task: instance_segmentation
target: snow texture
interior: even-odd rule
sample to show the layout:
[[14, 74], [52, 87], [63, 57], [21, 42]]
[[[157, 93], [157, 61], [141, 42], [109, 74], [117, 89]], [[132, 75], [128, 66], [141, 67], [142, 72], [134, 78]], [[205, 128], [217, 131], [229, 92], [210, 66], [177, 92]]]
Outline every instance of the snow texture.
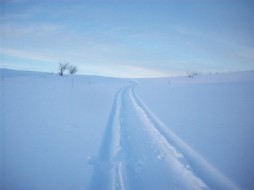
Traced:
[[156, 190], [173, 189], [251, 189], [254, 185], [252, 178], [254, 174], [253, 161], [254, 155], [251, 147], [254, 143], [254, 119], [252, 115], [254, 111], [254, 72], [245, 72], [200, 76], [192, 78], [185, 77], [131, 80], [91, 76], [67, 76], [61, 77], [53, 74], [15, 71], [0, 69], [1, 78], [0, 88], [1, 92], [1, 108], [0, 112], [1, 136], [1, 175], [0, 188], [4, 190], [51, 190], [55, 189], [72, 190], [121, 190], [144, 189]]

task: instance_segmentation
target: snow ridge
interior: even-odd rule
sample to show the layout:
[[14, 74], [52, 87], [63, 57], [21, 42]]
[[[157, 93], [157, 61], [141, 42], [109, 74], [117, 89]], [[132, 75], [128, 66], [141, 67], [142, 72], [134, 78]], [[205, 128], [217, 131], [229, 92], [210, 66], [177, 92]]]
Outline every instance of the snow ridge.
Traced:
[[119, 90], [115, 97], [108, 123], [104, 133], [97, 159], [94, 163], [94, 173], [91, 180], [90, 189], [103, 190], [111, 189], [116, 190], [141, 189], [161, 189], [159, 190], [173, 189], [240, 189], [230, 181], [193, 150], [164, 125], [145, 105], [139, 97], [135, 94], [134, 89], [137, 85], [133, 84]]

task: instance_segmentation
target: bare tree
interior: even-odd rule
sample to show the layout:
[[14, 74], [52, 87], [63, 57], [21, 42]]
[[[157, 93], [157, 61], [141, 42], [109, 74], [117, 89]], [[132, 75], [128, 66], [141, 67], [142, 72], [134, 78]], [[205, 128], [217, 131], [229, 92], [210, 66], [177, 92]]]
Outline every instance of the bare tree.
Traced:
[[59, 63], [58, 74], [61, 76], [63, 76], [65, 70], [68, 69], [69, 65], [69, 63]]
[[77, 66], [72, 66], [71, 64], [68, 68], [69, 72], [69, 74], [75, 74], [78, 70]]

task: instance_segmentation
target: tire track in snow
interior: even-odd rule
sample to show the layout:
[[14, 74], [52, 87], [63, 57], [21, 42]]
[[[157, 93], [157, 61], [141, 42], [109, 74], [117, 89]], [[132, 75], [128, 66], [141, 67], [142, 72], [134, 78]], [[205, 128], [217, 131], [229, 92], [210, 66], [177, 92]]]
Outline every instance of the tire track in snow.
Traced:
[[229, 189], [231, 190], [236, 189], [240, 189], [239, 187], [232, 182], [225, 176], [222, 174], [207, 161], [201, 156], [197, 153], [177, 136], [164, 124], [163, 124], [157, 116], [149, 110], [139, 97], [138, 97], [134, 91], [134, 86], [131, 90], [132, 98], [135, 103], [138, 110], [139, 108], [144, 115], [149, 120], [156, 129], [162, 136], [163, 139], [164, 137], [169, 144], [170, 144], [183, 154], [186, 160], [189, 164], [193, 171], [207, 184], [210, 189]]
[[126, 190], [125, 186], [124, 173], [124, 162], [121, 157], [121, 134], [120, 136], [121, 130], [120, 120], [121, 100], [122, 94], [125, 89], [120, 89], [115, 96], [114, 101], [108, 121], [102, 140], [100, 149], [97, 157], [93, 163], [95, 166], [93, 175], [90, 184], [89, 189], [94, 190]]
[[238, 189], [234, 184], [221, 174], [199, 155], [193, 151], [190, 147], [181, 140], [171, 131], [151, 112], [134, 92], [134, 85], [119, 90], [115, 97], [111, 112], [103, 138], [98, 156], [95, 163], [95, 167], [93, 176], [91, 180], [90, 189], [97, 190], [103, 189], [104, 190], [153, 189], [221, 189]]
[[[131, 182], [135, 181], [132, 185], [133, 189], [191, 189], [195, 190], [202, 189], [209, 189], [202, 179], [201, 179], [194, 174], [189, 165], [183, 154], [177, 150], [174, 146], [168, 142], [164, 135], [160, 133], [152, 119], [147, 112], [139, 102], [133, 92], [133, 86], [128, 91], [124, 98], [124, 102], [127, 104], [124, 111], [128, 112], [128, 110], [135, 113], [136, 117], [134, 118], [135, 122], [126, 121], [129, 131], [125, 126], [127, 135], [129, 132], [129, 136], [134, 136], [133, 132], [136, 133], [140, 133], [140, 135], [136, 136], [136, 142], [131, 145], [131, 142], [128, 142], [131, 150], [128, 153], [133, 154], [138, 158], [135, 158], [131, 161], [127, 160], [133, 168], [131, 174], [135, 176], [137, 172], [135, 172], [135, 164], [141, 162], [143, 171], [138, 173], [138, 175], [136, 178], [132, 178]], [[134, 127], [130, 127], [135, 123], [140, 129], [138, 132]], [[143, 152], [146, 158], [142, 158], [143, 155], [139, 153], [139, 151]], [[127, 118], [130, 117], [131, 113], [125, 115]], [[144, 139], [144, 142], [139, 142], [139, 139]], [[136, 147], [138, 142], [139, 143], [138, 148]], [[131, 141], [135, 141], [133, 138]], [[137, 150], [132, 150], [137, 148]]]

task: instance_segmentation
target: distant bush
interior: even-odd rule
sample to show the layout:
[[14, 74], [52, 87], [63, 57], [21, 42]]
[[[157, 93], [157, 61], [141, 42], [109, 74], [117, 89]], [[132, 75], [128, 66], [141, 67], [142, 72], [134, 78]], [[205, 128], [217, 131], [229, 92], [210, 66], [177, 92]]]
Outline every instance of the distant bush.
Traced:
[[190, 72], [192, 73], [187, 73], [187, 77], [190, 78], [195, 78], [193, 77], [199, 75], [199, 73], [197, 72]]
[[75, 74], [78, 70], [77, 66], [72, 66], [71, 64], [68, 68], [69, 72], [69, 74]]
[[69, 74], [75, 74], [78, 70], [77, 66], [70, 65], [69, 63], [59, 63], [58, 72], [59, 75], [62, 76], [63, 76], [64, 73], [67, 69], [69, 72]]

